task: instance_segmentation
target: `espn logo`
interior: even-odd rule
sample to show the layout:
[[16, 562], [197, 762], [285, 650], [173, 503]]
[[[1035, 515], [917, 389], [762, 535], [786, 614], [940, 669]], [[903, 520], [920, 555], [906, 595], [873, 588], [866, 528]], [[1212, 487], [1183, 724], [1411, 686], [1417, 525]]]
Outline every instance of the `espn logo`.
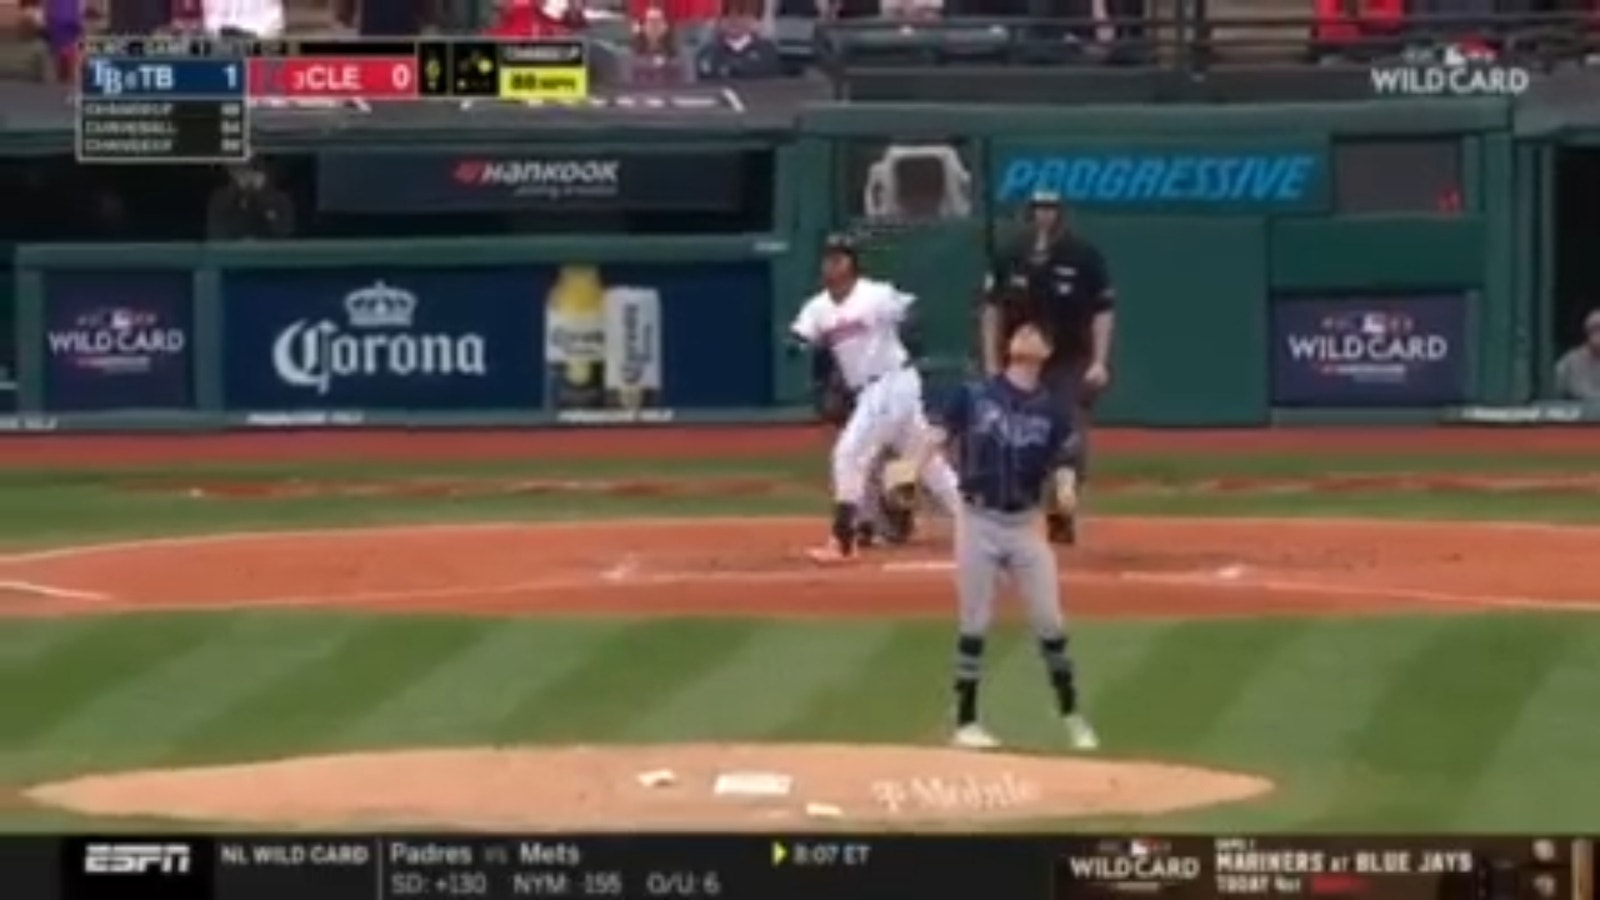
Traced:
[[191, 849], [184, 844], [137, 843], [103, 843], [86, 845], [84, 872], [91, 874], [129, 874], [140, 875], [154, 873], [169, 875], [189, 873], [191, 863]]

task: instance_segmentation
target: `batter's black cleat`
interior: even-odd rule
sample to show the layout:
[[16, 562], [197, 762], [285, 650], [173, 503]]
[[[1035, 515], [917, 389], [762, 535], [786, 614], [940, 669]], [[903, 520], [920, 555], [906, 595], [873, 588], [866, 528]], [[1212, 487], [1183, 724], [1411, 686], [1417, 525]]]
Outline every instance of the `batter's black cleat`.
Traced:
[[878, 531], [873, 522], [861, 522], [856, 525], [855, 541], [858, 548], [870, 548], [876, 545], [878, 541]]
[[1052, 514], [1047, 517], [1047, 531], [1048, 539], [1051, 543], [1066, 546], [1076, 546], [1078, 538], [1076, 516], [1068, 514]]

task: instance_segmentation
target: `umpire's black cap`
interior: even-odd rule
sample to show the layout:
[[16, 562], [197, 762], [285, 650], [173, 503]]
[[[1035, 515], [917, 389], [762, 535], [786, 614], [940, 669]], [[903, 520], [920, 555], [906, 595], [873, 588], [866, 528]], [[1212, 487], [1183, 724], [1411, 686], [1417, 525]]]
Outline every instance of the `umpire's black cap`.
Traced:
[[858, 261], [859, 249], [856, 241], [850, 235], [842, 233], [835, 233], [827, 236], [824, 241], [822, 250], [824, 255], [838, 254], [846, 256], [853, 262]]

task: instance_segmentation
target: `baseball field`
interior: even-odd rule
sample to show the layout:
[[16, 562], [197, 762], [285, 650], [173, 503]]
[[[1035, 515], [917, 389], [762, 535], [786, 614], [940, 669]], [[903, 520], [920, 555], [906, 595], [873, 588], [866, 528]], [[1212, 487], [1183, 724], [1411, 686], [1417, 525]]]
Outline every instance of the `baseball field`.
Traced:
[[947, 749], [953, 601], [944, 524], [933, 518], [912, 546], [874, 552], [850, 567], [816, 569], [801, 556], [824, 532], [826, 435], [805, 428], [433, 434], [327, 433], [134, 438], [14, 437], [0, 443], [0, 828], [461, 827], [527, 830], [1113, 828], [1250, 831], [1583, 831], [1600, 807], [1600, 715], [1600, 429], [1101, 433], [1083, 546], [1061, 553], [1073, 651], [1104, 748], [1091, 756], [1068, 751], [1032, 641], [1014, 614], [990, 641], [984, 697], [987, 722], [1008, 748], [984, 754]]

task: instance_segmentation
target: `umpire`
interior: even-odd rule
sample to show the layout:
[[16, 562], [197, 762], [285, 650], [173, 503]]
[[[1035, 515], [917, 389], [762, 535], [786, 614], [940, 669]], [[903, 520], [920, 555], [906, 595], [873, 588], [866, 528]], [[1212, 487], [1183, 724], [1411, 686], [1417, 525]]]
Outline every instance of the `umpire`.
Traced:
[[[1095, 245], [1067, 228], [1064, 206], [1058, 194], [1043, 191], [1032, 194], [1028, 207], [1029, 232], [1001, 246], [993, 256], [981, 299], [981, 348], [985, 372], [993, 377], [1004, 368], [1006, 338], [1022, 323], [1038, 325], [1056, 349], [1044, 369], [1044, 383], [1073, 417], [1075, 441], [1068, 463], [1081, 485], [1086, 476], [1090, 414], [1096, 399], [1110, 384], [1109, 359], [1114, 327], [1114, 293], [1103, 255]], [[1074, 544], [1077, 538], [1076, 520], [1071, 513], [1052, 512], [1048, 518], [1050, 539], [1055, 543]]]

